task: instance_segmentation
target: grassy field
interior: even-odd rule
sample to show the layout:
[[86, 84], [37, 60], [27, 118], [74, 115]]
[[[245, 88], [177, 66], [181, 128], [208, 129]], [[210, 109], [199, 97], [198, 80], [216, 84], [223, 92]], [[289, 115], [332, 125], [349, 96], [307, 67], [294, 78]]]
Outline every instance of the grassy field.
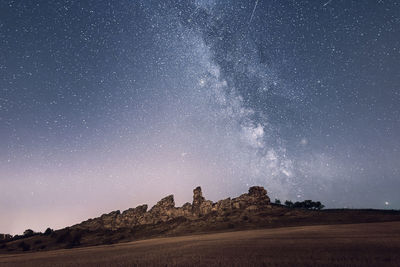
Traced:
[[375, 223], [290, 227], [270, 229], [242, 231], [164, 238], [159, 238], [111, 245], [49, 251], [8, 255], [0, 255], [0, 266], [311, 266], [400, 266], [400, 222], [386, 222], [384, 223]]

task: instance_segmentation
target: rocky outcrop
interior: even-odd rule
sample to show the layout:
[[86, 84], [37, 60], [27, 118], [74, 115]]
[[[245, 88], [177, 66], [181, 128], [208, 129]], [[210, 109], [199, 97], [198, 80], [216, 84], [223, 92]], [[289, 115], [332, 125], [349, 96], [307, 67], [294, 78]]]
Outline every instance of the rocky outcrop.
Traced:
[[170, 195], [162, 199], [147, 212], [148, 205], [143, 205], [129, 209], [121, 213], [119, 210], [106, 214], [94, 219], [90, 219], [72, 227], [72, 228], [92, 230], [104, 229], [113, 230], [124, 228], [132, 228], [141, 225], [151, 225], [169, 221], [182, 217], [188, 220], [198, 220], [202, 217], [208, 215], [219, 219], [229, 214], [233, 211], [241, 213], [248, 213], [270, 208], [270, 200], [265, 189], [259, 186], [254, 186], [249, 188], [248, 193], [232, 199], [228, 198], [214, 203], [204, 198], [202, 192], [201, 187], [196, 187], [193, 191], [193, 200], [192, 204], [186, 203], [181, 207], [175, 207], [174, 195]]
[[200, 213], [200, 208], [202, 204], [205, 200], [205, 199], [202, 195], [202, 191], [200, 185], [193, 190], [193, 196], [192, 211], [193, 213], [198, 214]]
[[121, 223], [121, 227], [126, 227], [126, 228], [139, 224], [143, 224], [145, 220], [144, 216], [147, 211], [148, 206], [145, 203], [144, 205], [137, 206], [139, 207], [129, 209], [125, 211], [121, 214], [118, 219]]
[[267, 197], [267, 192], [263, 187], [257, 186], [253, 186], [255, 187], [250, 187], [249, 190], [248, 194], [244, 194], [236, 198], [232, 199], [232, 208], [234, 209], [238, 209], [257, 210], [263, 207], [271, 205], [270, 204], [270, 200], [268, 196]]

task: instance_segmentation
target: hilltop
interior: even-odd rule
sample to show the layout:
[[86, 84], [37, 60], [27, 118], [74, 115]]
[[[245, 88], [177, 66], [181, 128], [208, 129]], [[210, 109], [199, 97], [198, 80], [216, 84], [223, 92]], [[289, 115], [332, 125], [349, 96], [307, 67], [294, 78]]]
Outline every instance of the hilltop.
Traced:
[[148, 211], [148, 205], [143, 205], [120, 212], [119, 210], [104, 214], [99, 217], [86, 220], [78, 224], [55, 231], [49, 229], [43, 234], [36, 234], [31, 232], [25, 237], [11, 238], [7, 236], [8, 240], [0, 241], [0, 252], [6, 253], [24, 251], [34, 251], [118, 243], [156, 237], [179, 236], [183, 235], [242, 230], [292, 226], [375, 222], [400, 221], [400, 211], [374, 210], [310, 210], [279, 205], [271, 203], [266, 190], [259, 186], [252, 186], [246, 193], [234, 198], [229, 198], [213, 202], [205, 198], [200, 187], [194, 188], [192, 203], [186, 203], [181, 207], [175, 207], [174, 195], [169, 195], [162, 199]]

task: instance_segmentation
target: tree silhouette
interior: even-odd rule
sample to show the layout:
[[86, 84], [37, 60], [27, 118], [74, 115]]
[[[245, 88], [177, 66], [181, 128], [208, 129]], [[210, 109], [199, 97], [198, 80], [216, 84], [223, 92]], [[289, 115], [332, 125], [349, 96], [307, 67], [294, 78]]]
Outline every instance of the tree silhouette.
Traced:
[[53, 229], [49, 228], [47, 228], [44, 233], [44, 235], [49, 235], [53, 233], [55, 231]]
[[291, 207], [289, 208], [293, 207], [293, 202], [288, 200], [286, 200], [284, 204], [286, 205], [284, 206]]
[[29, 229], [25, 230], [23, 233], [24, 237], [29, 237], [34, 235], [35, 233], [33, 230]]
[[297, 202], [293, 203], [292, 201], [286, 200], [285, 203], [286, 206], [290, 208], [299, 208], [304, 209], [319, 210], [323, 209], [325, 206], [319, 201], [315, 202], [311, 200], [305, 200], [301, 202]]

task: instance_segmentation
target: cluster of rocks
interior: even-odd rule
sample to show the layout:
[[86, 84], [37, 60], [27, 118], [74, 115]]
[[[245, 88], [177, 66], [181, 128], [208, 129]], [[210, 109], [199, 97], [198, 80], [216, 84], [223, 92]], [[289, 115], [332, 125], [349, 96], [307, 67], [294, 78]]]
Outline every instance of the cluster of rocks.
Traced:
[[114, 211], [108, 214], [104, 214], [100, 217], [85, 221], [72, 227], [78, 229], [97, 230], [101, 229], [114, 230], [125, 228], [129, 228], [141, 225], [156, 224], [162, 222], [166, 222], [181, 217], [191, 220], [196, 220], [207, 215], [212, 216], [224, 216], [233, 211], [238, 211], [249, 212], [262, 210], [271, 207], [269, 198], [265, 189], [259, 186], [254, 186], [249, 189], [247, 193], [235, 198], [228, 198], [215, 203], [203, 197], [201, 187], [198, 187], [193, 190], [193, 203], [186, 203], [181, 207], [175, 207], [174, 195], [170, 195], [162, 199], [147, 212], [148, 206], [144, 205], [129, 209], [122, 212], [118, 211]]

